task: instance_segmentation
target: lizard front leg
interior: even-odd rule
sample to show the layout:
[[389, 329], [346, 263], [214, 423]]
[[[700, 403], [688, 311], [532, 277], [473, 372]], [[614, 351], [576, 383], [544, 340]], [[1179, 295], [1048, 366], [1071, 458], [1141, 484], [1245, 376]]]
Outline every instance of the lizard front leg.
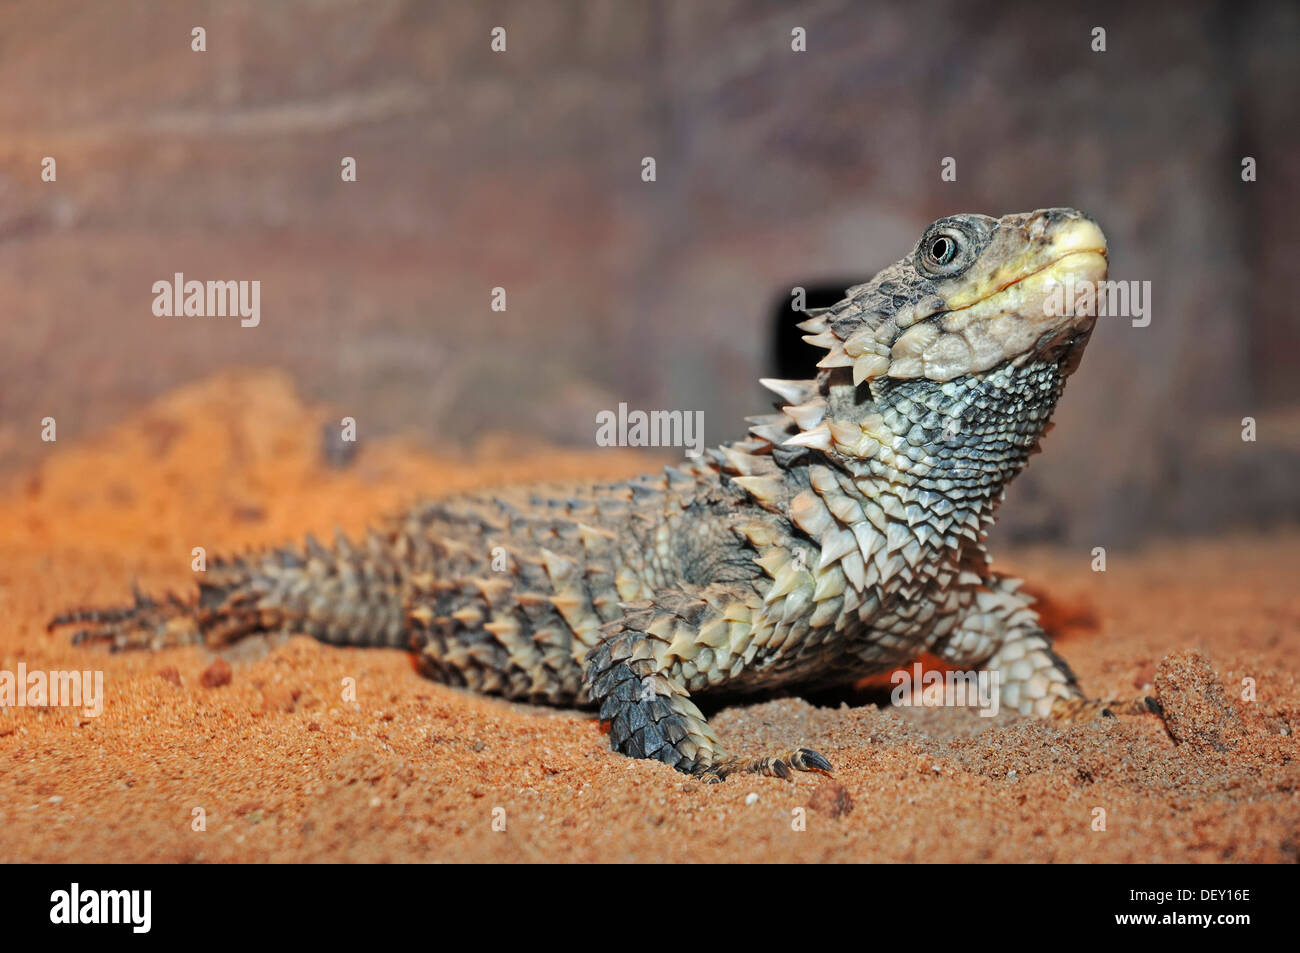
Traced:
[[602, 640], [587, 654], [584, 681], [591, 702], [599, 706], [599, 717], [610, 725], [611, 748], [630, 757], [656, 759], [687, 773], [716, 781], [736, 772], [787, 777], [791, 770], [830, 771], [831, 763], [817, 752], [803, 747], [769, 757], [748, 760], [730, 757], [687, 690], [686, 681], [723, 681], [733, 665], [744, 664], [743, 654], [735, 653], [747, 630], [751, 610], [737, 589], [717, 584], [694, 593], [678, 590], [656, 592], [653, 601], [626, 605], [624, 618], [605, 625]]
[[1066, 661], [1052, 649], [1051, 639], [1032, 606], [1033, 598], [1018, 591], [1022, 581], [987, 571], [968, 580], [959, 594], [965, 609], [953, 630], [934, 648], [940, 658], [956, 666], [976, 666], [997, 674], [1000, 703], [1025, 714], [1060, 721], [1076, 721], [1119, 713], [1134, 714], [1151, 710], [1149, 701], [1111, 702], [1086, 697]]

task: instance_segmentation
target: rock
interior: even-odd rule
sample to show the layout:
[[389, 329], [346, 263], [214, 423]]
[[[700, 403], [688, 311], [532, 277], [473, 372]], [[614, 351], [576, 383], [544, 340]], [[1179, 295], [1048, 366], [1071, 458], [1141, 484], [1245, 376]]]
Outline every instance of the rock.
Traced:
[[175, 666], [166, 666], [158, 671], [158, 676], [164, 680], [178, 687], [182, 685], [181, 677], [178, 670]]
[[214, 688], [228, 685], [232, 680], [232, 671], [228, 663], [223, 659], [217, 658], [204, 670], [200, 677], [201, 684], [207, 688]]
[[1154, 682], [1156, 697], [1163, 710], [1164, 721], [1175, 743], [1222, 752], [1234, 747], [1240, 742], [1243, 730], [1240, 716], [1227, 697], [1223, 686], [1208, 659], [1196, 652], [1189, 650], [1164, 657], [1157, 667]]
[[844, 786], [833, 780], [827, 779], [821, 782], [813, 792], [808, 805], [813, 810], [833, 818], [838, 818], [846, 815], [852, 811], [853, 807], [852, 797]]

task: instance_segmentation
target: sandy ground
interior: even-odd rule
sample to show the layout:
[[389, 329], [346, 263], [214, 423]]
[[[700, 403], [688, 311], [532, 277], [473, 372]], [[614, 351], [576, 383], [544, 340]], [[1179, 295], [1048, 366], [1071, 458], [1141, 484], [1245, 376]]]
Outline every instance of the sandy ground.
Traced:
[[[1090, 570], [1091, 553], [1023, 551], [998, 556], [1044, 594], [1059, 646], [1092, 694], [1118, 698], [1155, 694], [1167, 717], [1131, 716], [1062, 728], [1004, 714], [986, 720], [967, 710], [881, 707], [888, 694], [866, 690], [840, 699], [782, 699], [723, 709], [714, 723], [736, 751], [757, 754], [806, 742], [832, 759], [835, 776], [800, 775], [789, 781], [743, 777], [708, 786], [657, 764], [611, 754], [600, 725], [586, 713], [537, 709], [473, 696], [423, 680], [401, 652], [332, 649], [300, 637], [250, 645], [223, 662], [198, 647], [119, 655], [72, 647], [43, 623], [68, 605], [123, 602], [133, 576], [147, 589], [186, 587], [193, 546], [217, 552], [362, 528], [368, 519], [418, 497], [515, 480], [615, 477], [647, 468], [631, 453], [570, 453], [487, 444], [467, 460], [429, 458], [399, 440], [364, 445], [352, 466], [335, 470], [321, 459], [322, 409], [304, 407], [274, 373], [219, 377], [173, 394], [85, 445], [51, 444], [39, 468], [19, 475], [0, 495], [0, 670], [102, 669], [106, 700], [99, 718], [68, 708], [0, 708], [0, 861], [1174, 861], [1295, 862], [1300, 856], [1300, 763], [1297, 759], [1300, 533], [1167, 543], [1137, 553], [1111, 552], [1105, 573]], [[356, 702], [343, 700], [344, 679], [355, 679]]]

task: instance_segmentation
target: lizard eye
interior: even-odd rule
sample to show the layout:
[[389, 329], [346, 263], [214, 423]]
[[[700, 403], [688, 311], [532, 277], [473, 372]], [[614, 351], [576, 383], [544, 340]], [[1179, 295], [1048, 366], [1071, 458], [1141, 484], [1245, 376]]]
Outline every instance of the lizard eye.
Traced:
[[970, 244], [965, 233], [950, 224], [935, 229], [922, 240], [918, 248], [917, 258], [920, 269], [926, 273], [938, 277], [948, 276], [957, 273], [967, 264], [966, 250]]
[[954, 256], [956, 252], [956, 244], [949, 236], [940, 236], [933, 239], [927, 253], [930, 260], [935, 263], [941, 265], [947, 264]]

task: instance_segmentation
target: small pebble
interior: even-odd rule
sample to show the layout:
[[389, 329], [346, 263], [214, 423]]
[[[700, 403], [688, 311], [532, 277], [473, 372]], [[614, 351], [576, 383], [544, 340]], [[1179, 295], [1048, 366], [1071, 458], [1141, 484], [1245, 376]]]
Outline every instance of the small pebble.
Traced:
[[217, 658], [201, 673], [200, 682], [205, 688], [215, 688], [229, 684], [232, 679], [232, 671], [228, 663], [223, 659]]
[[1236, 747], [1243, 738], [1243, 726], [1236, 708], [1228, 698], [1223, 685], [1209, 660], [1195, 651], [1183, 651], [1166, 656], [1159, 663], [1154, 683], [1158, 701], [1163, 710], [1163, 719], [1170, 735], [1176, 743], [1191, 747], [1223, 752]]
[[813, 810], [837, 819], [853, 811], [853, 800], [847, 789], [842, 784], [830, 779], [825, 779], [815, 789], [810, 799], [808, 806]]

